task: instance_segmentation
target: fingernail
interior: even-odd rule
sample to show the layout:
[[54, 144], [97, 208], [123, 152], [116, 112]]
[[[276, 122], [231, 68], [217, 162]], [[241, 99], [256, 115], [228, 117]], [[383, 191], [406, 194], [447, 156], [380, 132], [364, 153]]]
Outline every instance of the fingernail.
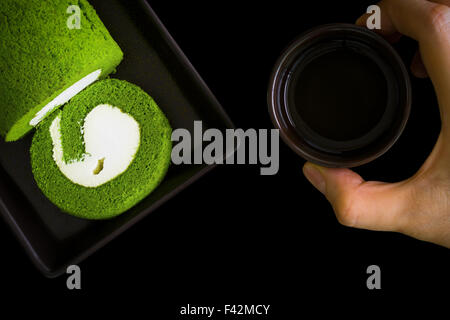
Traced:
[[360, 16], [356, 21], [355, 24], [360, 26], [364, 26], [365, 25], [366, 15], [364, 15]]
[[326, 188], [326, 183], [324, 178], [322, 174], [318, 168], [314, 165], [310, 163], [308, 163], [304, 166], [303, 171], [305, 176], [311, 184], [323, 194], [325, 194]]

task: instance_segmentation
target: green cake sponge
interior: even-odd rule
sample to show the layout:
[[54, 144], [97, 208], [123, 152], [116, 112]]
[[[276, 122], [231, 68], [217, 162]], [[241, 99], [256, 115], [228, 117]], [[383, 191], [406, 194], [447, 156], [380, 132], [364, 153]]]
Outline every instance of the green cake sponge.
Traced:
[[33, 139], [31, 149], [31, 158], [32, 170], [37, 184], [47, 198], [63, 211], [81, 218], [92, 219], [104, 219], [113, 217], [131, 208], [152, 192], [162, 180], [169, 166], [172, 146], [171, 141], [172, 130], [166, 117], [151, 97], [137, 86], [121, 80], [107, 79], [95, 83], [77, 95], [66, 105], [39, 124]]
[[[0, 135], [7, 141], [18, 140], [58, 107], [66, 103], [69, 99], [94, 81], [105, 77], [113, 71], [123, 58], [123, 53], [101, 21], [92, 6], [85, 0], [0, 0], [0, 113]], [[80, 17], [79, 29], [71, 21], [76, 21], [76, 16]]]

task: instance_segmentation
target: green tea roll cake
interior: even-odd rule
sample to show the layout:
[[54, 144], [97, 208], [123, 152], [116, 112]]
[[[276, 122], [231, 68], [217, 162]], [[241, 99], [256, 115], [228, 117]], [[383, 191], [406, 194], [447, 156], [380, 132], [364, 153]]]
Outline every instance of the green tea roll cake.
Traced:
[[[123, 58], [123, 53], [97, 15], [93, 7], [85, 0], [1, 0], [0, 5], [0, 122], [0, 135], [7, 141], [15, 141], [22, 137], [53, 111], [90, 84], [97, 80], [105, 77], [113, 71]], [[71, 18], [76, 12], [69, 6], [78, 6], [80, 20], [79, 29], [73, 27]]]
[[113, 217], [131, 208], [148, 195], [162, 180], [169, 166], [172, 148], [171, 139], [171, 128], [167, 119], [152, 98], [140, 88], [125, 81], [114, 79], [107, 79], [95, 83], [76, 96], [61, 110], [56, 111], [39, 125], [32, 141], [31, 152], [32, 171], [38, 186], [47, 197], [51, 201], [63, 211], [81, 218], [92, 219], [104, 219]]

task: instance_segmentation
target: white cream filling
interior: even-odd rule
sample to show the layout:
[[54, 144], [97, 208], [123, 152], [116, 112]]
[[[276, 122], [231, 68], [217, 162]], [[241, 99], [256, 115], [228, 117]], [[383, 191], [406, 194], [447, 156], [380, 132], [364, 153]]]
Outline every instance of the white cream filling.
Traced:
[[30, 126], [36, 126], [39, 122], [43, 120], [47, 114], [54, 110], [55, 108], [68, 102], [69, 100], [98, 79], [101, 73], [101, 68], [91, 73], [75, 83], [71, 86], [65, 90], [54, 99], [45, 106], [38, 112], [36, 114], [34, 118], [29, 122]]
[[123, 112], [118, 108], [106, 104], [96, 106], [86, 117], [84, 125], [81, 129], [81, 133], [84, 135], [85, 149], [86, 153], [84, 159], [69, 163], [64, 163], [60, 127], [61, 115], [57, 116], [53, 121], [50, 127], [50, 133], [53, 143], [53, 159], [62, 173], [70, 180], [74, 183], [86, 187], [97, 187], [113, 179], [125, 171], [134, 159], [136, 153], [140, 144], [140, 129], [139, 125], [133, 117]]

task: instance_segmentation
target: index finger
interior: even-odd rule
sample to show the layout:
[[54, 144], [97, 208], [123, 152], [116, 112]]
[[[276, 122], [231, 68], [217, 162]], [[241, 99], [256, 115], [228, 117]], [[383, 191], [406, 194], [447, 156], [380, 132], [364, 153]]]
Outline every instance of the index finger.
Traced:
[[447, 137], [450, 137], [450, 0], [437, 0], [433, 2], [424, 0], [383, 0], [378, 4], [381, 10], [382, 22], [387, 34], [392, 34], [397, 31], [418, 41], [421, 54], [424, 63], [435, 88], [440, 107], [443, 132]]

